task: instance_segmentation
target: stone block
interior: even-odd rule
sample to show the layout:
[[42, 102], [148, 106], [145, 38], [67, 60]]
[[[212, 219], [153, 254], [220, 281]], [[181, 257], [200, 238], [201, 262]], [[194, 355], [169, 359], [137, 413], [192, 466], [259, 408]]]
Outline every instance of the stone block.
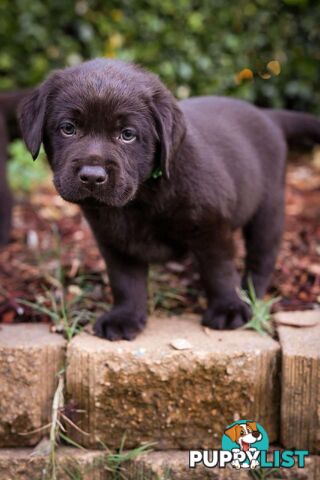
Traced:
[[56, 374], [64, 365], [66, 341], [61, 336], [50, 333], [48, 325], [32, 324], [19, 324], [15, 325], [1, 325], [0, 330], [0, 447], [14, 447], [35, 445], [46, 432], [40, 431], [26, 435], [23, 434], [39, 429], [50, 422], [51, 406], [57, 380]]
[[[74, 479], [89, 480], [111, 480], [112, 476], [107, 474], [102, 453], [98, 451], [83, 451], [73, 448], [63, 447], [58, 450], [56, 461], [56, 476], [57, 480], [70, 480]], [[0, 480], [52, 480], [53, 477], [52, 470], [48, 461], [48, 456], [40, 455], [35, 455], [33, 449], [16, 448], [18, 449], [0, 449]]]
[[[282, 390], [281, 413], [281, 443], [287, 448], [304, 449], [316, 454], [320, 454], [320, 311], [313, 311], [309, 312], [292, 312], [277, 314], [276, 319], [282, 324], [278, 328], [280, 342], [282, 350]], [[309, 326], [296, 327], [288, 326], [292, 323]]]
[[[126, 434], [126, 448], [132, 448], [147, 442], [156, 442], [156, 449], [220, 448], [224, 428], [238, 418], [251, 419], [257, 421], [267, 429], [271, 442], [278, 438], [279, 423], [280, 379], [279, 375], [280, 351], [279, 344], [268, 336], [263, 336], [251, 331], [210, 331], [200, 327], [198, 316], [151, 318], [145, 331], [132, 342], [110, 342], [84, 333], [74, 338], [68, 346], [67, 359], [67, 381], [68, 397], [83, 413], [78, 414], [77, 425], [90, 435], [85, 435], [73, 429], [69, 432], [73, 439], [90, 448], [98, 447], [103, 442], [110, 448], [118, 448]], [[189, 348], [178, 350], [171, 346], [182, 337], [185, 341], [180, 345], [190, 344]]]

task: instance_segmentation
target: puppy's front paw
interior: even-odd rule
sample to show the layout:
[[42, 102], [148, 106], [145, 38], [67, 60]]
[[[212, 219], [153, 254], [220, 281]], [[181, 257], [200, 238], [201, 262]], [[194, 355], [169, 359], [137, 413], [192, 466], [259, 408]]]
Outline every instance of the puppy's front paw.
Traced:
[[99, 317], [94, 326], [94, 331], [97, 336], [113, 341], [122, 339], [127, 340], [132, 340], [144, 329], [146, 322], [146, 314], [141, 314], [130, 312], [119, 308], [115, 308]]
[[206, 326], [210, 328], [219, 330], [226, 329], [236, 329], [247, 323], [251, 316], [251, 314], [249, 306], [243, 302], [240, 298], [235, 297], [231, 298], [226, 298], [218, 299], [212, 303], [205, 313], [202, 320], [202, 325]]

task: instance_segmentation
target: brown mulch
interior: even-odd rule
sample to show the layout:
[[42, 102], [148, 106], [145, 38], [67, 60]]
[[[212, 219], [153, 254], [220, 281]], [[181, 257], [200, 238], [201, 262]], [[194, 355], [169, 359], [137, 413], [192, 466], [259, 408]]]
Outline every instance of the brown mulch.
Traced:
[[[87, 321], [94, 317], [112, 300], [105, 268], [89, 229], [76, 206], [64, 202], [51, 187], [44, 187], [25, 197], [17, 197], [14, 213], [14, 225], [11, 244], [0, 252], [0, 321], [7, 323], [23, 321], [50, 321], [50, 315], [22, 302], [27, 301], [51, 310], [53, 303], [60, 306], [62, 296], [69, 309], [77, 307], [77, 311], [88, 312]], [[292, 310], [312, 308], [320, 308], [320, 150], [312, 154], [293, 154], [288, 166], [286, 201], [286, 226], [281, 250], [268, 294], [282, 297], [275, 307], [280, 310]], [[150, 274], [150, 310], [164, 313], [199, 312], [206, 306], [198, 275], [190, 257], [183, 262], [170, 262], [166, 265], [152, 267]], [[240, 238], [236, 238], [240, 251], [243, 251]]]

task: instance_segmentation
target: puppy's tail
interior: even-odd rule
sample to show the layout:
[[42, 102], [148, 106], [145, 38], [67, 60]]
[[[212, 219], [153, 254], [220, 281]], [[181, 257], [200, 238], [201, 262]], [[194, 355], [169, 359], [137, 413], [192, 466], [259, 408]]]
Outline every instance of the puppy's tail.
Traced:
[[264, 111], [282, 130], [288, 143], [298, 144], [304, 141], [310, 141], [314, 143], [320, 143], [320, 119], [310, 114], [286, 110], [270, 109], [264, 109]]

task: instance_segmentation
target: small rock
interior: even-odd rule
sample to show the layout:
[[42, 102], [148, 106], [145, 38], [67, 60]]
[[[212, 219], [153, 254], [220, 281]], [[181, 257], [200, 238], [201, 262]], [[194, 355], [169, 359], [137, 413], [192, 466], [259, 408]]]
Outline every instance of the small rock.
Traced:
[[187, 340], [183, 338], [178, 338], [174, 340], [169, 344], [175, 349], [178, 350], [187, 350], [192, 349], [192, 347], [191, 343]]
[[134, 351], [133, 352], [133, 353], [135, 356], [140, 357], [144, 356], [146, 352], [146, 349], [144, 348], [140, 348]]
[[75, 296], [79, 296], [82, 295], [83, 292], [81, 288], [77, 285], [71, 284], [70, 286], [69, 284], [68, 291], [69, 293]]
[[185, 266], [183, 264], [176, 262], [171, 261], [166, 264], [167, 269], [174, 273], [181, 273], [185, 270]]
[[27, 244], [30, 249], [34, 250], [38, 248], [39, 246], [39, 238], [37, 232], [33, 230], [29, 230], [27, 234]]

